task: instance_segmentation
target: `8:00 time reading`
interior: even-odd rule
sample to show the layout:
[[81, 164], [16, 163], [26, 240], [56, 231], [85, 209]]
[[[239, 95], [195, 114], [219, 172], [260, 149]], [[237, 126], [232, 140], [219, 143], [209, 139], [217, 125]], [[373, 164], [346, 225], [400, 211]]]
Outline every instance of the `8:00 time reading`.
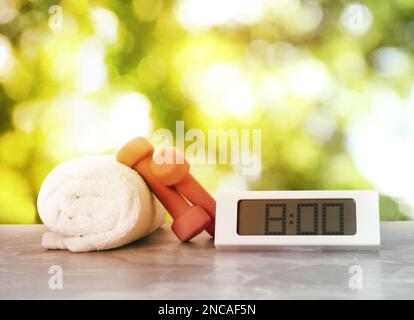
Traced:
[[238, 210], [237, 233], [240, 235], [263, 235], [267, 236], [284, 235], [305, 235], [303, 236], [318, 235], [328, 236], [337, 235], [354, 235], [356, 232], [356, 208], [354, 199], [254, 199], [250, 200], [239, 200], [238, 205]]

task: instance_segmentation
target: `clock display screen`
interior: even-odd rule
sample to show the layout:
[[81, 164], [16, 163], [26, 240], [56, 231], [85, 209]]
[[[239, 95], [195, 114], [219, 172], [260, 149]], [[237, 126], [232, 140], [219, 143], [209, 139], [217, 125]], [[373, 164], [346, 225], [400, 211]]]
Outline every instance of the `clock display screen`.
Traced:
[[251, 199], [247, 200], [239, 200], [238, 205], [238, 210], [237, 233], [240, 235], [321, 235], [325, 236], [334, 235], [352, 235], [356, 234], [356, 207], [354, 199], [274, 199], [270, 200], [258, 199]]

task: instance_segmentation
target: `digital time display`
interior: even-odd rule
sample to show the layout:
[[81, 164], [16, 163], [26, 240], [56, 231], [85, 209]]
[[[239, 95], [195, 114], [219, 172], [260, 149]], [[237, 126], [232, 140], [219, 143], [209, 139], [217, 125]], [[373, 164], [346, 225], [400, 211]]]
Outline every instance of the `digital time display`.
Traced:
[[356, 205], [354, 199], [332, 199], [271, 199], [269, 200], [261, 199], [239, 200], [237, 212], [237, 234], [242, 235], [302, 235], [306, 236], [311, 235], [327, 236], [338, 235], [356, 235]]

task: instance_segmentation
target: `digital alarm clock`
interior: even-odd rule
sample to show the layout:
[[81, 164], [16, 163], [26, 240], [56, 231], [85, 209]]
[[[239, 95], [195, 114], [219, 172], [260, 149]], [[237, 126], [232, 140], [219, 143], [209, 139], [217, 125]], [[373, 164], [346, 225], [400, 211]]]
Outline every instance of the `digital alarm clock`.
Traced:
[[379, 215], [379, 203], [378, 192], [366, 190], [362, 191], [260, 191], [222, 192], [217, 195], [215, 245], [217, 249], [254, 250], [272, 250], [301, 249], [305, 248], [335, 250], [341, 249], [350, 250], [360, 249], [364, 250], [377, 248], [380, 244]]

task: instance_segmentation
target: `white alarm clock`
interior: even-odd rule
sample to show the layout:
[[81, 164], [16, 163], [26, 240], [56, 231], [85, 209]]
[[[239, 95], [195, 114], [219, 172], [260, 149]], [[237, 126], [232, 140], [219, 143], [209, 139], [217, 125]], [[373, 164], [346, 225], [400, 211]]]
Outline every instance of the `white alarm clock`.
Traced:
[[379, 217], [379, 199], [377, 191], [261, 191], [221, 192], [217, 196], [215, 244], [217, 249], [249, 250], [278, 250], [312, 248], [317, 249], [338, 250], [342, 249], [353, 250], [357, 249], [362, 250], [379, 248], [380, 242]]

